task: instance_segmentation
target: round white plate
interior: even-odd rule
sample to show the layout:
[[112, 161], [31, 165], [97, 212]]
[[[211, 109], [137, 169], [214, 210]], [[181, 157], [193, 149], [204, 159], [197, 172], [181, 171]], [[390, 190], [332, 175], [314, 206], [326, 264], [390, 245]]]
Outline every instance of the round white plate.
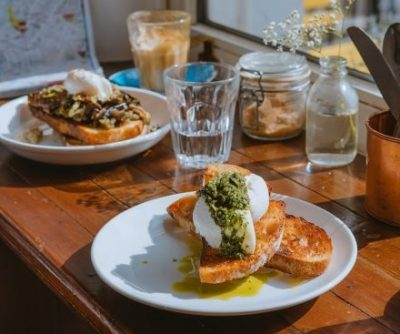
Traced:
[[46, 130], [43, 140], [37, 144], [31, 144], [20, 141], [18, 137], [24, 130], [28, 129], [39, 122], [31, 115], [28, 109], [26, 96], [15, 99], [5, 104], [0, 107], [0, 141], [9, 149], [20, 156], [37, 161], [55, 164], [74, 165], [96, 164], [114, 161], [132, 156], [140, 153], [150, 148], [160, 141], [169, 132], [169, 120], [166, 99], [163, 95], [143, 89], [123, 87], [121, 89], [126, 92], [132, 94], [139, 99], [143, 107], [151, 113], [152, 117], [151, 124], [161, 126], [156, 131], [130, 139], [114, 143], [99, 145], [65, 146], [62, 141], [59, 135], [51, 129]]
[[307, 202], [287, 196], [274, 195], [274, 199], [285, 200], [288, 214], [301, 216], [326, 230], [333, 242], [333, 253], [331, 262], [325, 273], [318, 277], [306, 281], [296, 286], [278, 278], [270, 279], [260, 290], [257, 295], [249, 297], [236, 297], [226, 300], [210, 298], [202, 298], [190, 293], [177, 293], [172, 290], [173, 282], [182, 281], [184, 275], [177, 270], [178, 263], [174, 263], [171, 259], [185, 257], [191, 253], [184, 242], [185, 233], [176, 228], [166, 212], [166, 207], [186, 193], [168, 196], [149, 201], [129, 209], [115, 217], [100, 230], [92, 244], [91, 255], [93, 265], [100, 278], [113, 289], [125, 296], [139, 302], [159, 308], [184, 313], [207, 315], [240, 315], [271, 311], [292, 306], [312, 299], [333, 288], [351, 271], [357, 257], [357, 245], [352, 233], [342, 221], [325, 210]]

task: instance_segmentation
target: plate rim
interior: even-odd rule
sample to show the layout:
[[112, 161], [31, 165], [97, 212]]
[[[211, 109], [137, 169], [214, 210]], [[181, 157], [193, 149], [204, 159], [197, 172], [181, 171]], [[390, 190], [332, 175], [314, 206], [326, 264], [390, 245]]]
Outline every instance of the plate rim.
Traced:
[[[329, 291], [337, 285], [350, 273], [354, 266], [357, 259], [358, 249], [356, 240], [350, 228], [339, 218], [328, 211], [314, 204], [298, 198], [286, 195], [276, 193], [272, 193], [272, 197], [278, 197], [280, 201], [288, 198], [292, 200], [298, 201], [302, 204], [313, 206], [334, 218], [336, 224], [344, 230], [350, 242], [351, 254], [346, 265], [334, 279], [323, 285], [305, 294], [300, 295], [288, 304], [282, 303], [272, 307], [250, 307], [246, 310], [214, 311], [201, 310], [197, 307], [180, 306], [172, 305], [167, 305], [158, 303], [149, 299], [144, 299], [137, 295], [134, 296], [126, 292], [103, 275], [102, 271], [98, 267], [94, 259], [96, 246], [99, 239], [99, 235], [104, 232], [111, 222], [118, 220], [119, 215], [126, 214], [130, 210], [151, 202], [167, 198], [178, 198], [182, 196], [193, 194], [195, 192], [183, 192], [160, 197], [146, 201], [122, 211], [107, 222], [102, 227], [96, 234], [92, 242], [90, 253], [90, 259], [95, 271], [103, 283], [127, 298], [148, 306], [163, 310], [171, 311], [184, 314], [211, 316], [236, 316], [265, 313], [287, 308], [307, 302]], [[225, 302], [229, 303], [229, 299]]]
[[[53, 152], [57, 151], [68, 152], [83, 152], [97, 150], [111, 150], [117, 148], [119, 148], [154, 140], [167, 134], [170, 129], [170, 124], [167, 123], [155, 131], [132, 138], [116, 142], [104, 144], [94, 145], [64, 146], [38, 145], [36, 144], [26, 143], [7, 137], [0, 133], [0, 141], [18, 148], [38, 152]], [[143, 92], [150, 95], [156, 96], [166, 102], [167, 98], [162, 94], [145, 89], [123, 86], [119, 86], [120, 89], [128, 93]], [[5, 108], [11, 104], [21, 103], [27, 99], [27, 94], [9, 101], [0, 106], [0, 109]]]

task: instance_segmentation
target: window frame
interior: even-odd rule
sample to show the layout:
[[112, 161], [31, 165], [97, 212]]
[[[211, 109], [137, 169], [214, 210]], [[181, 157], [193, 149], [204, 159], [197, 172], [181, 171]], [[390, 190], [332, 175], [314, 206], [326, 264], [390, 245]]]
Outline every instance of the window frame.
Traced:
[[[209, 19], [207, 15], [208, 9], [207, 4], [207, 0], [197, 0], [197, 14], [196, 12], [197, 19], [197, 23], [204, 24], [213, 28], [227, 32], [238, 36], [255, 42], [260, 44], [264, 46], [262, 38], [258, 37], [242, 31], [222, 25]], [[373, 82], [372, 77], [368, 74], [360, 72], [352, 68], [348, 68], [348, 73], [352, 76], [366, 81]], [[297, 53], [305, 56], [309, 62], [317, 64], [319, 63], [319, 57], [314, 56], [305, 51], [299, 50], [298, 49]]]
[[[227, 63], [235, 65], [239, 57], [245, 53], [257, 51], [265, 51], [269, 48], [259, 41], [255, 41], [254, 38], [248, 38], [247, 34], [240, 35], [211, 23], [204, 19], [204, 8], [203, 4], [204, 0], [170, 0], [168, 8], [185, 10], [191, 13], [192, 17], [192, 33], [195, 35], [207, 36], [213, 40], [214, 52], [218, 58]], [[382, 97], [381, 93], [373, 81], [354, 76], [350, 71], [349, 74], [349, 80], [358, 93], [360, 102], [359, 115], [359, 129], [358, 127], [359, 139], [358, 152], [365, 155], [366, 149], [366, 130], [365, 123], [372, 114], [384, 111], [389, 109]], [[311, 71], [311, 82], [315, 81], [319, 74], [319, 66], [317, 62], [308, 59]]]

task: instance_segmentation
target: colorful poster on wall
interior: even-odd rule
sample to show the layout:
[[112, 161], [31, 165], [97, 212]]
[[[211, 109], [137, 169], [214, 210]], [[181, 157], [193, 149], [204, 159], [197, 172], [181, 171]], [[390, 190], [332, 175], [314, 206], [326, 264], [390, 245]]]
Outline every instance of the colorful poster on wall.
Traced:
[[0, 97], [15, 96], [56, 81], [63, 80], [67, 71], [76, 68], [85, 68], [93, 71], [102, 72], [94, 52], [88, 3], [84, 0], [0, 0]]

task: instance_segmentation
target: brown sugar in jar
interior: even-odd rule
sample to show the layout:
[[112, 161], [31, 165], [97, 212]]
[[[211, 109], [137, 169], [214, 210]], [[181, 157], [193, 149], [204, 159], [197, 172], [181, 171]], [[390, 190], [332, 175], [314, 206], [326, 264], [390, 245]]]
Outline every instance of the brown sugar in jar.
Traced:
[[254, 52], [242, 56], [237, 65], [241, 74], [241, 83], [239, 101], [239, 109], [240, 123], [244, 133], [253, 138], [264, 140], [279, 140], [291, 138], [301, 133], [304, 127], [305, 117], [305, 104], [310, 81], [310, 71], [305, 57], [288, 53], [269, 52]]

